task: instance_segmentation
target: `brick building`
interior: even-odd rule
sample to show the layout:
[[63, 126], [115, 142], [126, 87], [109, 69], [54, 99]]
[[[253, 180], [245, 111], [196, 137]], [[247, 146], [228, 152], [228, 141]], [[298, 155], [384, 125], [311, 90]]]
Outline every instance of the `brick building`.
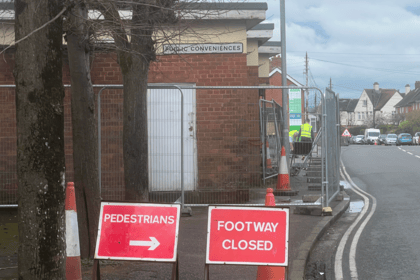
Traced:
[[[281, 58], [278, 54], [270, 58], [270, 62], [269, 69], [270, 67], [269, 80], [269, 84], [275, 86], [282, 86], [282, 81]], [[289, 108], [290, 112], [290, 117], [289, 122], [290, 130], [300, 130], [300, 124], [302, 124], [304, 120], [305, 111], [304, 102], [305, 98], [304, 95], [304, 91], [299, 89], [294, 91], [300, 92], [300, 112], [294, 113], [292, 111], [293, 108]], [[282, 90], [266, 90], [266, 99], [270, 100], [274, 99], [276, 102], [282, 106]], [[303, 85], [289, 75], [287, 75], [287, 86], [293, 86], [302, 87]], [[290, 91], [289, 94], [290, 97]]]
[[[246, 89], [223, 90], [215, 89], [184, 90], [184, 131], [179, 131], [180, 100], [175, 89], [153, 89], [148, 93], [150, 114], [149, 125], [149, 166], [151, 199], [173, 201], [180, 196], [180, 133], [184, 135], [185, 188], [188, 192], [187, 202], [223, 202], [244, 201], [249, 197], [247, 191], [251, 187], [259, 186], [261, 182], [261, 148], [259, 134], [259, 123], [258, 90]], [[209, 34], [207, 30], [212, 30], [212, 37], [181, 35], [168, 45], [159, 47], [157, 60], [150, 65], [149, 80], [150, 85], [225, 86], [255, 86], [269, 83], [269, 73], [268, 56], [274, 54], [260, 49], [272, 35], [273, 25], [257, 25], [265, 19], [267, 3], [208, 3], [204, 5], [195, 4], [190, 8], [196, 11], [202, 9], [218, 11], [217, 16], [213, 14], [194, 25], [192, 34]], [[122, 89], [104, 89], [101, 94], [101, 144], [102, 198], [116, 200], [124, 199], [122, 144]], [[2, 87], [0, 91], [0, 204], [16, 202], [16, 139], [15, 98], [14, 87]], [[97, 50], [92, 59], [91, 79], [94, 85], [122, 85], [122, 78], [115, 53]], [[66, 181], [73, 181], [73, 162], [70, 91], [67, 87], [65, 99], [65, 125]], [[13, 49], [9, 49], [0, 61], [0, 85], [13, 85]], [[68, 64], [64, 64], [64, 84], [70, 84]], [[7, 45], [13, 36], [9, 35], [0, 39], [2, 45]], [[171, 194], [170, 198], [162, 198], [162, 193]], [[13, 22], [13, 16], [1, 20]], [[101, 89], [95, 86], [95, 93]]]
[[405, 87], [405, 94], [404, 96], [395, 106], [396, 113], [403, 115], [412, 111], [420, 109], [420, 81], [416, 81], [415, 84], [415, 88], [411, 91], [410, 86], [408, 83]]

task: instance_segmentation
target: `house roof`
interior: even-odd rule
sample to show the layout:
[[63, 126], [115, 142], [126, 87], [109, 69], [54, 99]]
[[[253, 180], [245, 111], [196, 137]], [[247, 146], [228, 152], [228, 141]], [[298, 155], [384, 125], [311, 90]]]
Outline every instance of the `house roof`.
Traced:
[[348, 104], [350, 101], [350, 99], [344, 99], [340, 98], [339, 101], [339, 110], [342, 111], [348, 111], [346, 110], [348, 105]]
[[420, 88], [416, 88], [418, 89], [414, 89], [407, 93], [400, 102], [395, 105], [395, 107], [405, 107], [412, 103], [417, 102], [415, 101], [420, 101]]
[[340, 99], [339, 102], [339, 107], [340, 111], [354, 112], [355, 107], [356, 107], [359, 100], [357, 99]]
[[[287, 79], [297, 86], [302, 87], [303, 87], [303, 84], [300, 83], [289, 75], [287, 75]], [[282, 73], [281, 69], [277, 68], [274, 69], [270, 72], [269, 77], [273, 76], [276, 73], [282, 74]]]
[[351, 99], [347, 107], [347, 111], [350, 112], [354, 112], [355, 109], [357, 105], [358, 101], [358, 99]]
[[394, 94], [396, 93], [400, 94], [398, 90], [394, 89], [379, 89], [379, 91], [375, 91], [374, 89], [367, 89], [363, 90], [365, 91], [373, 105], [374, 105], [375, 110], [379, 110], [383, 108], [387, 102], [391, 99]]

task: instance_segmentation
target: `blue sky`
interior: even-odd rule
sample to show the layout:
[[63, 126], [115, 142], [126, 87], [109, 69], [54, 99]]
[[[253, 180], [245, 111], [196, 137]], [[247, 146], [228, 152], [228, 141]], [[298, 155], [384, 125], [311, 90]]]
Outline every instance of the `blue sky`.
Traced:
[[[323, 0], [314, 1], [306, 0], [286, 0], [286, 31], [287, 73], [304, 84], [306, 80], [304, 75], [305, 59], [305, 53], [308, 52], [310, 73], [309, 78], [311, 86], [316, 86], [323, 89], [328, 86], [331, 77], [333, 90], [339, 93], [341, 98], [358, 98], [365, 88], [373, 88], [374, 82], [378, 82], [381, 88], [393, 88], [404, 92], [406, 83], [413, 88], [416, 80], [420, 81], [420, 2], [409, 0], [390, 1], [356, 0], [341, 1]], [[280, 41], [279, 0], [268, 0], [267, 22], [275, 23], [274, 36], [271, 40]]]

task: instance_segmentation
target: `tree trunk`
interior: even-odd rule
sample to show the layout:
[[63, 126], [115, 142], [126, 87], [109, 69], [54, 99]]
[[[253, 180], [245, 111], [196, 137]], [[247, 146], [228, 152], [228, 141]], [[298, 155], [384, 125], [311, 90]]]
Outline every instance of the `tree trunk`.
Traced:
[[131, 201], [149, 201], [148, 154], [147, 104], [147, 87], [149, 66], [156, 56], [154, 42], [152, 36], [156, 26], [161, 26], [170, 22], [174, 23], [177, 19], [173, 10], [174, 0], [155, 1], [151, 0], [127, 2], [132, 7], [133, 13], [130, 25], [130, 40], [128, 39], [126, 27], [120, 17], [115, 2], [109, 1], [96, 1], [98, 7], [111, 27], [111, 32], [117, 48], [118, 61], [123, 77], [124, 88], [123, 119], [123, 147], [125, 190], [125, 199]]
[[[18, 216], [19, 230], [18, 267], [19, 279], [65, 279], [66, 244], [65, 233], [65, 165], [64, 142], [64, 117], [63, 107], [64, 89], [62, 83], [62, 20], [59, 18], [17, 45], [15, 56], [16, 110], [17, 126], [17, 164], [19, 204]], [[44, 0], [24, 2], [20, 0], [15, 0], [15, 37], [16, 41], [26, 36], [35, 29], [46, 23], [56, 16], [63, 8], [62, 0]]]
[[124, 111], [123, 122], [123, 145], [124, 165], [125, 187], [125, 200], [132, 201], [145, 202], [149, 200], [149, 192], [148, 187], [149, 183], [148, 174], [148, 142], [147, 119], [147, 82], [148, 78], [149, 62], [139, 55], [131, 53], [129, 54], [119, 52], [119, 61], [123, 74], [124, 92], [123, 113]]
[[98, 227], [101, 197], [98, 175], [98, 143], [97, 126], [95, 118], [94, 94], [90, 74], [90, 59], [89, 38], [87, 27], [87, 8], [84, 2], [82, 0], [69, 10], [67, 18], [67, 43], [71, 80], [71, 100], [73, 139], [73, 151], [74, 173], [79, 232], [81, 249], [81, 258], [94, 257], [95, 246]]

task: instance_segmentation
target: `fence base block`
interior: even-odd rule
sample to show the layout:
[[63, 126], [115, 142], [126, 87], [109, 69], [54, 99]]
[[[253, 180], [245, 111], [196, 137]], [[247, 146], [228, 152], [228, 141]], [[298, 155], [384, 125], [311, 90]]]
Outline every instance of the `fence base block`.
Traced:
[[274, 196], [294, 196], [298, 195], [299, 191], [290, 190], [286, 191], [280, 190], [274, 190], [273, 192]]

